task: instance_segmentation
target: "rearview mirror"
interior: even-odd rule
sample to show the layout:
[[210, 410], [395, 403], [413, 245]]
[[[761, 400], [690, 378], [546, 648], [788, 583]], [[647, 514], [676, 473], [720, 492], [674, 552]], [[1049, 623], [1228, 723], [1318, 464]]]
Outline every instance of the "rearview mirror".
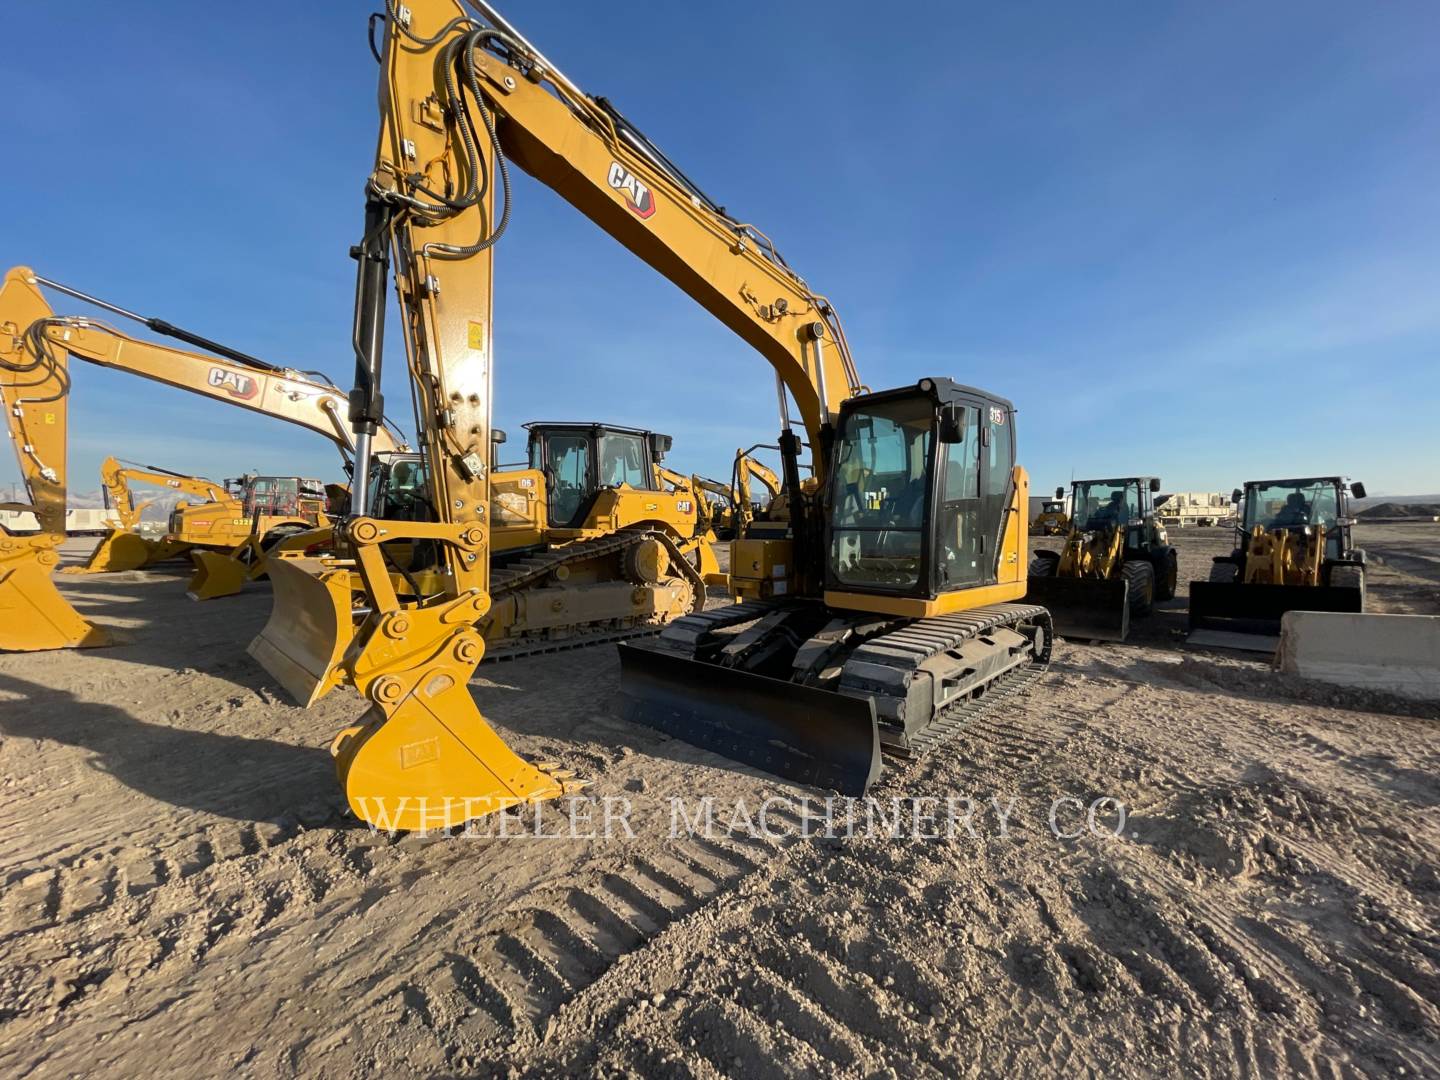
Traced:
[[1233, 504], [1237, 504], [1241, 502], [1243, 495], [1242, 490], [1237, 488], [1232, 491], [1231, 497], [1231, 501]]
[[951, 444], [963, 443], [965, 436], [965, 413], [962, 406], [951, 403], [941, 407], [939, 418], [939, 438], [942, 443]]
[[1149, 489], [1151, 493], [1158, 493], [1161, 488], [1161, 480], [1157, 477], [1149, 479]]
[[1355, 482], [1350, 485], [1350, 491], [1353, 497], [1357, 499], [1362, 499], [1366, 498], [1366, 492], [1365, 485], [1361, 482]]
[[664, 457], [671, 449], [673, 445], [673, 440], [671, 436], [662, 434], [654, 434], [652, 437], [652, 454], [656, 463], [662, 461]]
[[1058, 485], [1055, 491], [1055, 499], [1063, 501], [1065, 494], [1065, 489]]

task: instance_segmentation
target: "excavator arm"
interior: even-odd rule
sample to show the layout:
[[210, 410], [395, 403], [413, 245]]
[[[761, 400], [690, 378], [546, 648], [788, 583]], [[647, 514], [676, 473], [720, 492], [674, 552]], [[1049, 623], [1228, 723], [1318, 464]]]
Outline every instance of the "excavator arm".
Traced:
[[[386, 819], [404, 827], [452, 824], [522, 801], [559, 796], [568, 778], [521, 761], [484, 722], [465, 686], [485, 646], [473, 623], [488, 611], [492, 252], [510, 219], [509, 161], [554, 190], [758, 350], [775, 367], [789, 470], [797, 477], [802, 441], [788, 426], [791, 398], [813, 448], [825, 446], [839, 404], [861, 388], [838, 319], [830, 305], [787, 266], [763, 233], [726, 215], [611, 107], [582, 93], [488, 5], [446, 0], [387, 1], [380, 84], [381, 131], [367, 193], [364, 235], [357, 248], [356, 376], [348, 413], [357, 441], [357, 513], [343, 527], [366, 590], [367, 615], [344, 659], [344, 678], [371, 702], [370, 712], [334, 743], [337, 771], [351, 807], [364, 820]], [[380, 392], [387, 275], [393, 268], [407, 357], [438, 522], [383, 521], [367, 517], [362, 476], [384, 407]], [[433, 541], [443, 549], [446, 589], [437, 596], [401, 599], [383, 560], [381, 541]], [[285, 680], [285, 651], [262, 637], [251, 648], [265, 666]], [[321, 570], [287, 559], [287, 571]]]
[[[354, 441], [343, 414], [344, 392], [295, 370], [267, 363], [154, 318], [146, 318], [37, 275], [27, 267], [15, 267], [0, 281], [0, 394], [4, 401], [8, 432], [15, 447], [32, 505], [41, 528], [35, 537], [0, 537], [0, 614], [8, 616], [0, 630], [0, 650], [28, 651], [103, 643], [104, 635], [78, 615], [55, 589], [50, 577], [59, 563], [58, 548], [65, 538], [67, 416], [71, 358], [126, 372], [301, 426], [326, 437], [346, 455], [354, 453]], [[208, 351], [204, 354], [137, 339], [89, 317], [56, 315], [41, 290], [48, 287]], [[382, 423], [367, 444], [370, 452], [388, 452], [403, 448]], [[196, 481], [194, 493], [209, 498], [209, 481]], [[172, 475], [157, 473], [158, 482], [171, 487]]]

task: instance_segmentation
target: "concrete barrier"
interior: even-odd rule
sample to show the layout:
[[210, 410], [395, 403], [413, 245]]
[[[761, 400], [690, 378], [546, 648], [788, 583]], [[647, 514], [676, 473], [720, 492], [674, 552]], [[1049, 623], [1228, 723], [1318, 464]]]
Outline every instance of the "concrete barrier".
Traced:
[[1440, 702], [1440, 616], [1339, 613], [1292, 611], [1284, 613], [1275, 665], [1284, 672], [1335, 684], [1381, 691], [1416, 700]]

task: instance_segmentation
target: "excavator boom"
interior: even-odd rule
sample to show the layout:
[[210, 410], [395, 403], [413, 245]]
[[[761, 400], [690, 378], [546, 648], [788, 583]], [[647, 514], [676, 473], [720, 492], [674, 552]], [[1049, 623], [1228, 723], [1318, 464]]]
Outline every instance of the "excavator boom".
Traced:
[[[32, 504], [15, 508], [34, 511], [41, 526], [36, 537], [0, 537], [0, 613], [8, 614], [0, 634], [0, 650], [26, 651], [105, 643], [105, 635], [78, 615], [55, 589], [51, 576], [59, 563], [58, 549], [65, 536], [67, 414], [71, 358], [126, 372], [301, 426], [325, 436], [346, 454], [354, 453], [354, 441], [343, 413], [345, 392], [296, 370], [270, 364], [154, 318], [141, 316], [40, 276], [27, 267], [15, 267], [0, 282], [0, 393], [4, 400], [7, 424]], [[206, 355], [134, 338], [87, 316], [58, 316], [46, 301], [42, 286], [79, 299], [214, 354]], [[366, 443], [370, 453], [394, 452], [402, 447], [382, 423]], [[197, 481], [192, 494], [210, 494], [209, 481]], [[154, 472], [169, 487], [175, 476]]]

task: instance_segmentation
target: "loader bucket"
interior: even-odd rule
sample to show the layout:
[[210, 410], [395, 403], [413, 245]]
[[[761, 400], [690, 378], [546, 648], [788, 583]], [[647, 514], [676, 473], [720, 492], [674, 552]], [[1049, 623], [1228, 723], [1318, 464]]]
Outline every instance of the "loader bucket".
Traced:
[[1195, 581], [1190, 583], [1188, 643], [1270, 652], [1277, 649], [1283, 614], [1291, 610], [1357, 614], [1363, 610], [1361, 589], [1348, 587], [1228, 583]]
[[63, 568], [60, 573], [70, 575], [83, 575], [127, 571], [142, 568], [151, 562], [157, 546], [138, 534], [125, 529], [112, 529], [103, 537], [84, 565]]
[[620, 643], [622, 715], [691, 744], [788, 779], [853, 796], [861, 795], [880, 773], [880, 742], [873, 701], [688, 659], [656, 648], [653, 642]]
[[350, 808], [361, 819], [385, 831], [446, 829], [514, 805], [559, 797], [567, 791], [564, 782], [519, 758], [487, 724], [471, 696], [466, 678], [430, 673], [393, 706], [388, 715], [374, 704], [359, 725], [340, 732], [332, 746], [337, 776]]
[[1058, 577], [1040, 577], [1030, 576], [1024, 601], [1046, 607], [1052, 614], [1054, 633], [1058, 636], [1074, 640], [1124, 641], [1128, 635], [1130, 611], [1128, 582], [1124, 580], [1104, 580]]
[[53, 561], [47, 564], [44, 558], [55, 559], [54, 552], [23, 549], [17, 552], [0, 554], [0, 651], [41, 651], [65, 648], [101, 647], [111, 644], [108, 634], [82, 617], [59, 592], [51, 576]]
[[312, 558], [278, 558], [267, 561], [273, 586], [272, 612], [265, 626], [246, 650], [303, 706], [308, 708], [341, 682], [340, 663], [355, 633], [352, 599], [351, 576], [347, 571], [328, 569], [323, 560]]
[[241, 592], [248, 578], [249, 568], [245, 563], [224, 552], [205, 549], [193, 549], [190, 554], [196, 570], [187, 585], [187, 595], [193, 600], [200, 601], [235, 595]]

